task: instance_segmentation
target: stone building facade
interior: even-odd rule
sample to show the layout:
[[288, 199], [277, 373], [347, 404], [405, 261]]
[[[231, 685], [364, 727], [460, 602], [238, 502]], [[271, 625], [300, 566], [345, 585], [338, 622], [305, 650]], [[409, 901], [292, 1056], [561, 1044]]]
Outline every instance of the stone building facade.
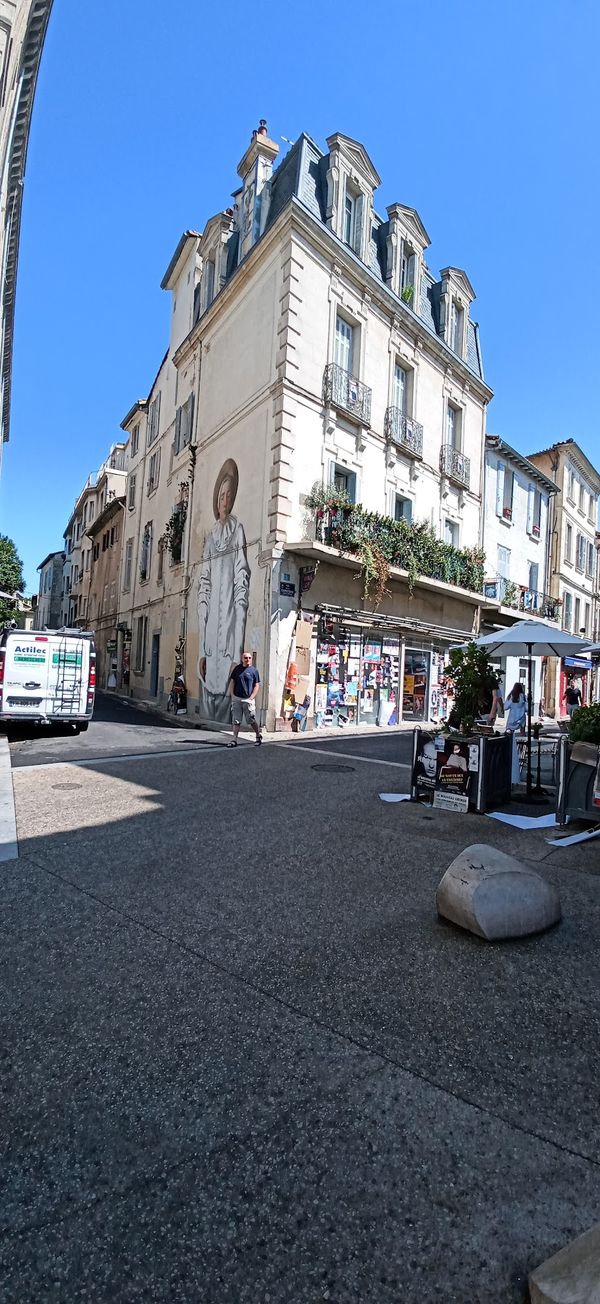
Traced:
[[104, 689], [116, 687], [117, 651], [117, 631], [119, 600], [119, 586], [122, 550], [125, 497], [115, 495], [109, 496], [88, 529], [87, 536], [91, 543], [91, 557], [87, 581], [85, 604], [87, 627], [94, 630], [97, 661], [97, 687]]
[[38, 594], [33, 623], [33, 627], [40, 630], [46, 628], [59, 628], [62, 623], [62, 597], [63, 569], [65, 561], [65, 553], [61, 551], [56, 551], [49, 554], [40, 564], [37, 568], [40, 576]]
[[89, 536], [89, 531], [97, 517], [112, 499], [123, 496], [126, 482], [127, 448], [124, 442], [113, 444], [108, 457], [98, 472], [89, 476], [77, 499], [64, 533], [65, 545], [65, 563], [63, 577], [63, 624], [74, 627], [90, 628], [88, 612], [92, 563], [93, 544]]
[[[448, 646], [478, 631], [482, 598], [480, 560], [486, 406], [492, 394], [484, 379], [478, 328], [470, 312], [475, 293], [464, 270], [448, 266], [436, 277], [424, 259], [430, 239], [416, 210], [398, 202], [379, 215], [373, 201], [380, 180], [363, 145], [339, 133], [329, 138], [325, 152], [303, 134], [273, 172], [279, 149], [261, 123], [238, 167], [234, 206], [210, 219], [203, 232], [185, 232], [161, 284], [172, 296], [170, 343], [148, 397], [135, 403], [122, 423], [130, 441], [125, 533], [121, 580], [119, 666], [130, 670], [130, 692], [163, 703], [177, 664], [183, 659], [190, 710], [206, 721], [225, 722], [227, 674], [246, 644], [253, 653], [262, 677], [261, 713], [269, 727], [290, 713], [290, 697], [309, 698], [308, 717], [311, 722], [421, 719], [440, 710], [439, 669]], [[369, 589], [365, 549], [357, 535], [398, 526], [399, 550], [377, 605]], [[420, 529], [421, 571], [416, 575], [408, 546]], [[351, 517], [359, 532], [339, 528]]]
[[29, 133], [36, 84], [46, 31], [52, 6], [52, 0], [0, 0], [0, 343], [0, 468], [3, 446], [9, 437], [13, 334], [23, 186]]

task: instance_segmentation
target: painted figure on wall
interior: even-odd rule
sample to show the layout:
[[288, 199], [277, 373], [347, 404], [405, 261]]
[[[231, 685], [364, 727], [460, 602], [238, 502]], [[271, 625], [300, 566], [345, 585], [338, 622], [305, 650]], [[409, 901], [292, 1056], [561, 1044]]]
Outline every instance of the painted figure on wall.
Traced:
[[217, 476], [213, 496], [215, 523], [207, 535], [200, 571], [198, 587], [200, 710], [206, 718], [225, 723], [229, 722], [231, 702], [227, 690], [232, 668], [240, 662], [243, 650], [249, 598], [250, 569], [248, 564], [244, 528], [232, 513], [238, 487], [239, 476], [236, 462], [228, 458]]

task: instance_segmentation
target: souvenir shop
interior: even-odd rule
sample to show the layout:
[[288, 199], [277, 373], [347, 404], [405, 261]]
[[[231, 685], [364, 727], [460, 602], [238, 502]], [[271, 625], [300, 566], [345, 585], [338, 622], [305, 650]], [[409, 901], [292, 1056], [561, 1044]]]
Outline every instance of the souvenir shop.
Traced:
[[316, 650], [316, 667], [313, 716], [313, 727], [365, 725], [393, 726], [403, 722], [417, 723], [445, 718], [448, 707], [443, 681], [444, 652], [436, 649], [431, 637], [419, 637], [418, 631], [403, 628], [391, 619], [381, 628], [368, 628], [324, 612], [318, 616]]

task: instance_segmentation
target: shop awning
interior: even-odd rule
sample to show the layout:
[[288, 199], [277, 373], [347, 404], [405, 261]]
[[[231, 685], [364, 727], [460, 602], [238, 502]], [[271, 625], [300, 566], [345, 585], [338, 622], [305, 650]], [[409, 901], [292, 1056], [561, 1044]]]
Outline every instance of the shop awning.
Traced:
[[379, 629], [402, 636], [413, 634], [423, 638], [451, 644], [469, 637], [469, 631], [455, 629], [401, 616], [392, 616], [381, 613], [348, 608], [330, 604], [320, 603], [313, 608], [316, 613], [338, 621], [344, 625], [372, 629]]

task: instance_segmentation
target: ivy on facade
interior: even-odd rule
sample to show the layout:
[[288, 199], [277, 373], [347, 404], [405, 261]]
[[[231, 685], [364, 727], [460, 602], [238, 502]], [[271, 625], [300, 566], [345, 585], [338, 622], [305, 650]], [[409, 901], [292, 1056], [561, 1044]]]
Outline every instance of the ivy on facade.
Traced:
[[183, 538], [188, 509], [189, 489], [188, 483], [184, 481], [180, 485], [180, 495], [179, 500], [174, 506], [164, 531], [159, 541], [159, 546], [164, 550], [169, 550], [173, 564], [179, 563], [182, 558]]
[[391, 566], [407, 570], [409, 590], [411, 594], [419, 577], [433, 578], [478, 593], [483, 591], [484, 567], [484, 553], [477, 548], [459, 549], [437, 538], [427, 522], [394, 521], [391, 517], [367, 511], [359, 504], [351, 503], [346, 492], [336, 490], [334, 486], [316, 485], [307, 500], [307, 505], [315, 511], [317, 535], [322, 541], [344, 552], [356, 555], [360, 559], [365, 599], [372, 593], [377, 608], [385, 595]]

